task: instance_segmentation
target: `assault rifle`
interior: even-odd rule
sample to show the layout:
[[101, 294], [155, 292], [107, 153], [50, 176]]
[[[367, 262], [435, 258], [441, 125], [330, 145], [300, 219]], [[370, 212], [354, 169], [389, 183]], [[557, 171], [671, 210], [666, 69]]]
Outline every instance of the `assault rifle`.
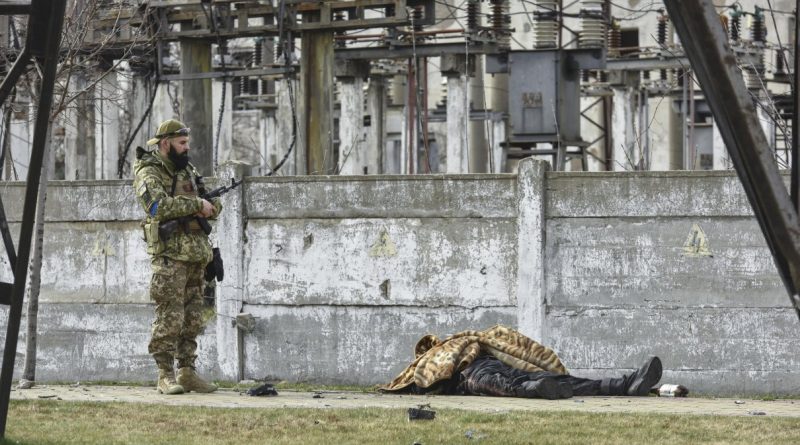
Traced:
[[[165, 242], [170, 239], [175, 232], [180, 227], [186, 231], [190, 222], [196, 220], [205, 234], [209, 235], [213, 229], [206, 218], [198, 216], [190, 215], [166, 221], [159, 224], [158, 230], [160, 239]], [[230, 186], [221, 186], [206, 193], [201, 194], [200, 197], [208, 201], [221, 196], [242, 184], [243, 180], [237, 181], [232, 177]]]

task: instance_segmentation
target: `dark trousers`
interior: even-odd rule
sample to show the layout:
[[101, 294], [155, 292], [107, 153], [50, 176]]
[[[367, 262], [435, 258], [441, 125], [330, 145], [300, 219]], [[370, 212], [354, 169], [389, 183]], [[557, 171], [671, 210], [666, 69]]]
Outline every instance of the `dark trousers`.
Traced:
[[600, 395], [601, 381], [542, 371], [530, 372], [510, 367], [494, 357], [490, 356], [483, 356], [478, 358], [457, 376], [459, 381], [455, 385], [451, 385], [451, 393], [457, 394], [517, 397], [523, 396], [521, 390], [523, 382], [534, 381], [546, 378], [554, 379], [561, 385], [571, 385], [573, 396], [587, 396]]

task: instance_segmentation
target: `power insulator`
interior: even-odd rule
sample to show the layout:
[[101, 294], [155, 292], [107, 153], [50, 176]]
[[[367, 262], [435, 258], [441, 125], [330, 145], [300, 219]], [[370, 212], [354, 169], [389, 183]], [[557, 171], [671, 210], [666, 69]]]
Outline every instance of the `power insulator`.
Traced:
[[[336, 32], [336, 36], [341, 37], [335, 40], [335, 47], [342, 48], [346, 47], [346, 41], [343, 37], [345, 36], [345, 32], [341, 31]], [[344, 11], [335, 11], [333, 18], [334, 21], [345, 21], [345, 15]]]
[[657, 31], [657, 40], [660, 46], [664, 46], [667, 42], [668, 22], [668, 16], [664, 15], [658, 16]]
[[580, 14], [582, 29], [579, 35], [579, 46], [582, 48], [602, 48], [606, 41], [605, 25], [603, 9], [603, 1], [587, 0], [582, 3]]
[[741, 35], [741, 21], [742, 13], [735, 6], [730, 15], [730, 25], [729, 29], [730, 35], [730, 40], [734, 42], [739, 42]]
[[534, 32], [535, 40], [534, 45], [536, 49], [555, 48], [558, 46], [559, 22], [559, 8], [558, 1], [550, 0], [544, 0], [537, 3], [537, 8], [534, 14]]
[[608, 43], [609, 54], [620, 56], [619, 49], [622, 45], [622, 35], [621, 30], [618, 23], [614, 23], [609, 30], [607, 37]]
[[[669, 29], [669, 17], [665, 14], [662, 13], [658, 18], [657, 27], [657, 39], [658, 43], [661, 48], [665, 48], [667, 44]], [[667, 80], [667, 69], [661, 69], [659, 75], [660, 73], [660, 80], [665, 81]]]
[[480, 5], [478, 0], [469, 0], [467, 6], [467, 28], [469, 32], [474, 32], [478, 30], [479, 22]]
[[491, 19], [493, 32], [497, 41], [501, 46], [508, 47], [510, 43], [510, 32], [508, 24], [510, 23], [510, 15], [508, 15], [508, 7], [507, 0], [492, 0], [492, 12]]
[[752, 16], [752, 20], [750, 28], [751, 38], [752, 42], [762, 42], [762, 43], [766, 41], [766, 30], [763, 12], [759, 7], [756, 7], [754, 15]]
[[253, 54], [253, 66], [258, 67], [262, 65], [262, 49], [263, 45], [262, 43], [262, 39], [258, 38], [255, 40], [255, 44]]
[[415, 32], [419, 32], [423, 30], [422, 21], [423, 23], [423, 6], [416, 6], [412, 11], [413, 28]]

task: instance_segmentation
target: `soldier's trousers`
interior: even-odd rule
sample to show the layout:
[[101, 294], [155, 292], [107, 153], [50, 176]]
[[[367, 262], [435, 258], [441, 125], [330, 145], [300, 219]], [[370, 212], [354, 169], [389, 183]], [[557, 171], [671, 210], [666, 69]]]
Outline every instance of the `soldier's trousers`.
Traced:
[[164, 257], [154, 257], [152, 261], [152, 275], [150, 289], [150, 298], [156, 303], [155, 318], [153, 323], [151, 339], [148, 346], [148, 351], [155, 359], [160, 369], [172, 369], [176, 359], [179, 367], [194, 366], [197, 346], [196, 338], [204, 329], [202, 318], [204, 277], [205, 264], [178, 261]]

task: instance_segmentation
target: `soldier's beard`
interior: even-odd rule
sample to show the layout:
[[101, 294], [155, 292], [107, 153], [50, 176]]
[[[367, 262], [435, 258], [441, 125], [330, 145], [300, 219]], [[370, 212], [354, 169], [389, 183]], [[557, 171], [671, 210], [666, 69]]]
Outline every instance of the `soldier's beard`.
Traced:
[[185, 168], [188, 164], [190, 159], [187, 151], [181, 154], [178, 154], [171, 142], [170, 144], [170, 149], [168, 153], [168, 157], [175, 166], [177, 170], [181, 170]]

